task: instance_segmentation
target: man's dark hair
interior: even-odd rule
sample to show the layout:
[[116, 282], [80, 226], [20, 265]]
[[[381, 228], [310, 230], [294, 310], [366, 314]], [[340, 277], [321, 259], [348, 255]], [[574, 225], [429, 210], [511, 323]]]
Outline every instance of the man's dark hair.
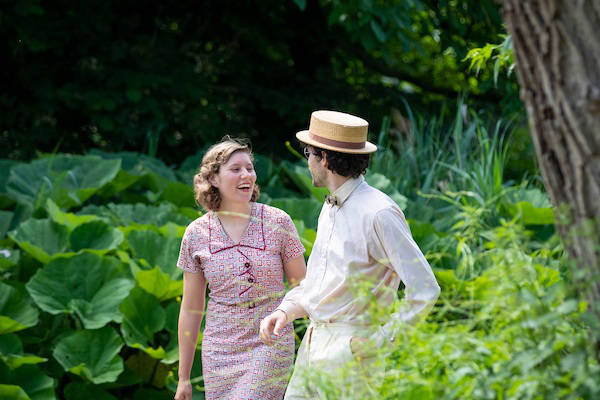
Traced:
[[328, 169], [337, 174], [346, 177], [358, 178], [360, 175], [365, 174], [370, 160], [370, 154], [355, 154], [345, 153], [324, 149], [310, 145], [310, 149], [314, 155], [320, 159], [322, 158], [322, 152], [326, 154], [327, 164]]

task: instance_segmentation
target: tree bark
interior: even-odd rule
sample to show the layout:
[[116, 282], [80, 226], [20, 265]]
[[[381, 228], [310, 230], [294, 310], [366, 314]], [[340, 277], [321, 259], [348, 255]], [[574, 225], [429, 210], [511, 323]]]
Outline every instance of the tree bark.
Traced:
[[520, 95], [526, 106], [533, 139], [546, 187], [556, 211], [556, 225], [567, 252], [574, 261], [572, 275], [578, 288], [582, 288], [596, 316], [600, 317], [600, 165], [600, 0], [502, 0], [504, 21], [513, 40], [517, 73], [521, 88]]

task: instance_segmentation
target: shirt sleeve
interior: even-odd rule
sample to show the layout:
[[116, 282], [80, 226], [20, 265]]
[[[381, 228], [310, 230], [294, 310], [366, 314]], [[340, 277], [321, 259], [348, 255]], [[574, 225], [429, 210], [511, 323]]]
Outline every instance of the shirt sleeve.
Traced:
[[402, 323], [408, 323], [413, 324], [426, 316], [439, 296], [440, 288], [429, 264], [411, 235], [409, 227], [402, 212], [399, 208], [391, 207], [380, 211], [375, 215], [374, 226], [375, 240], [380, 248], [384, 258], [383, 262], [391, 267], [399, 276], [405, 287], [404, 297], [401, 301], [398, 311], [390, 316], [390, 321], [380, 328], [372, 337], [379, 346], [386, 340], [393, 340]]
[[181, 242], [180, 250], [178, 259], [177, 263], [177, 267], [185, 271], [194, 273], [201, 272], [202, 270], [200, 265], [193, 255], [194, 247], [193, 249], [194, 241], [192, 229], [188, 227], [185, 232]]
[[305, 250], [300, 239], [296, 228], [291, 218], [285, 213], [280, 224], [281, 244], [281, 257], [284, 264], [288, 261], [304, 254]]

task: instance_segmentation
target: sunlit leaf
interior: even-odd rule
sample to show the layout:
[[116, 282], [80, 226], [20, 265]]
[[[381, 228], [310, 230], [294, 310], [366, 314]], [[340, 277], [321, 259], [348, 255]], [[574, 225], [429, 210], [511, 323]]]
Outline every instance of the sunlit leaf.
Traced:
[[48, 359], [31, 354], [27, 354], [23, 352], [23, 346], [19, 337], [13, 334], [0, 335], [0, 359], [5, 362], [10, 369], [14, 369], [26, 364], [38, 364], [46, 361]]
[[63, 212], [51, 199], [47, 199], [46, 208], [51, 219], [57, 223], [65, 226], [71, 231], [80, 225], [87, 222], [93, 221], [99, 219], [93, 215], [83, 215], [79, 216], [72, 213], [67, 212]]
[[38, 322], [39, 313], [37, 309], [30, 304], [18, 290], [0, 281], [0, 334], [14, 332], [22, 330], [32, 326], [35, 326]]
[[173, 280], [158, 267], [154, 267], [153, 269], [149, 270], [138, 269], [135, 273], [135, 278], [139, 286], [147, 292], [153, 295], [161, 301], [173, 298], [182, 294], [183, 288], [183, 280]]
[[20, 225], [16, 231], [9, 236], [25, 251], [38, 260], [43, 263], [48, 263], [53, 255], [62, 253], [66, 251], [68, 246], [68, 231], [65, 226], [48, 219], [30, 219]]

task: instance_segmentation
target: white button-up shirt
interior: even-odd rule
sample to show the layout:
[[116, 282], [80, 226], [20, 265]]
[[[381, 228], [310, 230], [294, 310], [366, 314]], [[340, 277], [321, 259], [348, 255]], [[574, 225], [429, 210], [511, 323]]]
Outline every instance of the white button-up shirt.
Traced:
[[[349, 179], [331, 195], [337, 200], [337, 206], [326, 202], [323, 206], [319, 217], [317, 235], [308, 261], [306, 277], [297, 287], [288, 292], [278, 308], [290, 315], [307, 315], [315, 322], [338, 322], [363, 325], [368, 324], [381, 325], [372, 338], [379, 344], [394, 337], [400, 322], [412, 323], [427, 313], [439, 295], [440, 289], [429, 264], [413, 239], [402, 211], [392, 199], [380, 191], [368, 185], [362, 176], [356, 179]], [[396, 301], [400, 280], [405, 284], [405, 297], [394, 313], [375, 318], [369, 310], [374, 299], [379, 307], [390, 307]]]

